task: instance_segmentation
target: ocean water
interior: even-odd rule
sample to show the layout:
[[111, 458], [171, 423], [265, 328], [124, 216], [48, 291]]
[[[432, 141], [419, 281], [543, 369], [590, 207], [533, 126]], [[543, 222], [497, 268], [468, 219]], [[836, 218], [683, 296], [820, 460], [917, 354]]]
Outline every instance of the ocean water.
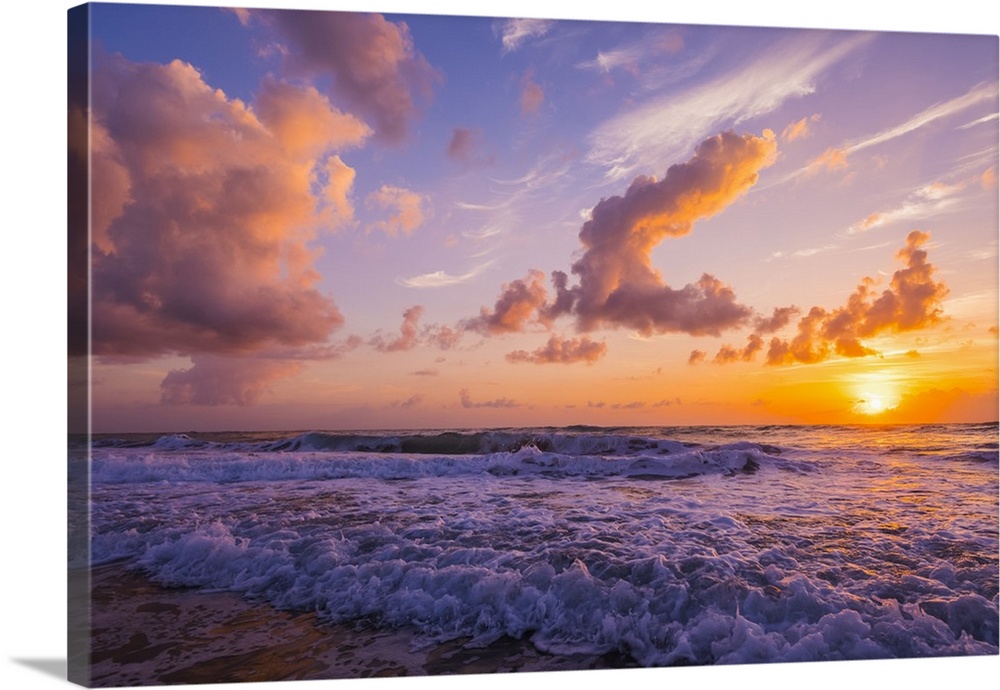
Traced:
[[998, 654], [998, 429], [996, 424], [895, 427], [791, 427], [555, 428], [458, 431], [100, 436], [92, 440], [90, 467], [91, 516], [90, 559], [93, 565], [121, 560], [162, 585], [230, 591], [281, 609], [314, 611], [326, 622], [415, 630], [417, 647], [455, 640], [478, 647], [512, 636], [551, 654], [608, 655], [624, 663], [651, 666]]

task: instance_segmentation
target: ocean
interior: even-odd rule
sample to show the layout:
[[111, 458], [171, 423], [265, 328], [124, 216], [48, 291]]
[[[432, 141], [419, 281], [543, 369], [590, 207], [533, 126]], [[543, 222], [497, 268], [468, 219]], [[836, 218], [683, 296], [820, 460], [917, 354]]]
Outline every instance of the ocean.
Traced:
[[[227, 594], [282, 614], [310, 612], [321, 630], [407, 631], [408, 654], [439, 647], [502, 650], [512, 639], [541, 657], [603, 659], [603, 666], [669, 666], [998, 654], [998, 426], [994, 424], [919, 426], [774, 426], [626, 428], [584, 427], [476, 430], [98, 435], [91, 440], [89, 546], [71, 568], [118, 566], [166, 590]], [[71, 473], [87, 471], [83, 460], [71, 461]]]

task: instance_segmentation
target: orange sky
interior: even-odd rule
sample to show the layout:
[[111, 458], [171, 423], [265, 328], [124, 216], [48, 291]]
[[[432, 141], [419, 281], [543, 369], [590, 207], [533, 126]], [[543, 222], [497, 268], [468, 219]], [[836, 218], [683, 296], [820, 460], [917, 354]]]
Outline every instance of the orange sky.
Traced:
[[94, 430], [102, 431], [209, 429], [396, 428], [587, 424], [627, 425], [980, 421], [997, 419], [997, 37], [416, 16], [107, 7], [94, 13], [91, 121]]

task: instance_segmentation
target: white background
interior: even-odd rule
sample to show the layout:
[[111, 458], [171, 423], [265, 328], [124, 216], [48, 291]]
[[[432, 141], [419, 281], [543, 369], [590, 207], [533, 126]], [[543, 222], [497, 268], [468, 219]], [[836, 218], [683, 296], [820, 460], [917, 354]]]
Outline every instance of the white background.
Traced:
[[[65, 361], [65, 214], [66, 10], [75, 3], [53, 0], [19, 0], [5, 5], [0, 43], [4, 67], [0, 81], [0, 190], [4, 213], [0, 217], [0, 276], [2, 287], [0, 382], [0, 481], [3, 511], [0, 536], [3, 649], [0, 659], [2, 687], [22, 689], [59, 687], [65, 685]], [[761, 0], [750, 2], [711, 0], [681, 4], [626, 0], [602, 4], [589, 0], [563, 5], [553, 1], [487, 0], [472, 4], [438, 0], [326, 0], [250, 2], [258, 6], [432, 13], [631, 20], [684, 23], [839, 28], [985, 34], [998, 35], [997, 11], [980, 0], [952, 0], [942, 3], [921, 3], [898, 14], [876, 0], [840, 0], [826, 4]], [[925, 688], [974, 683], [1000, 676], [1000, 656], [937, 660], [853, 662], [495, 676], [300, 682], [295, 688], [427, 689], [432, 688], [498, 688], [514, 683], [529, 690], [567, 682], [587, 688], [626, 683], [636, 688], [739, 685], [741, 689], [800, 683], [816, 687], [870, 687]], [[290, 687], [276, 682], [210, 687], [270, 690]], [[183, 4], [217, 4], [199, 0], [189, 0]]]

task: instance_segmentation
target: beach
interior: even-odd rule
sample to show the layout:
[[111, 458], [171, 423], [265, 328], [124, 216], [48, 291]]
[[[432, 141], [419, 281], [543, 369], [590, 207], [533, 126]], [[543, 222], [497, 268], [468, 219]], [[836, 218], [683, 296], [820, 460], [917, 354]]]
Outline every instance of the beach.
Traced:
[[524, 641], [505, 638], [485, 647], [465, 648], [461, 641], [414, 649], [414, 632], [402, 630], [373, 630], [351, 625], [335, 625], [318, 621], [315, 613], [295, 613], [277, 610], [267, 604], [250, 602], [231, 592], [207, 592], [189, 588], [164, 588], [118, 563], [92, 569], [92, 683], [93, 687], [188, 684], [431, 675], [439, 674], [529, 672], [618, 668], [630, 665], [626, 660], [581, 655], [562, 657], [543, 654]]
[[102, 686], [398, 676], [990, 655], [998, 651], [997, 437], [995, 424], [892, 428], [794, 427], [593, 429], [587, 428], [412, 432], [173, 435], [95, 438], [91, 456], [92, 682]]

